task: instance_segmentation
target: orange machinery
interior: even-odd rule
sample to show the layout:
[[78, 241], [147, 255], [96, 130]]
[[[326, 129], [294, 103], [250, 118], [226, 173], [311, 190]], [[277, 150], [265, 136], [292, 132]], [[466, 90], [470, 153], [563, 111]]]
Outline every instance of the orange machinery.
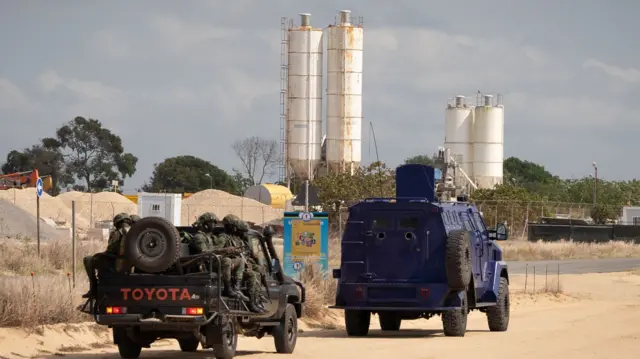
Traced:
[[[0, 190], [4, 190], [12, 188], [22, 188], [35, 187], [37, 179], [39, 176], [38, 169], [33, 169], [35, 170], [6, 174], [0, 174]], [[47, 176], [42, 176], [43, 186], [45, 191], [49, 190], [52, 186], [52, 179], [49, 175]]]

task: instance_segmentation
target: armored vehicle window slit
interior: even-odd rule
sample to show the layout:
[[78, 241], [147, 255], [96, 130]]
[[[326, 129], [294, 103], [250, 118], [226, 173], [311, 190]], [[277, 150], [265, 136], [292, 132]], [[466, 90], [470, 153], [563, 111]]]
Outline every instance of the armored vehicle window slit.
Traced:
[[486, 231], [486, 228], [485, 228], [481, 218], [480, 219], [480, 215], [478, 213], [474, 213], [473, 217], [474, 223], [476, 227], [479, 231]]
[[414, 230], [418, 228], [419, 219], [415, 217], [407, 217], [409, 218], [404, 218], [400, 219], [399, 225], [401, 229], [409, 229]]
[[465, 230], [469, 231], [473, 231], [475, 230], [472, 225], [471, 222], [470, 218], [468, 214], [468, 213], [463, 212], [461, 213], [460, 214], [460, 218], [463, 226]]
[[375, 229], [387, 229], [391, 228], [391, 221], [387, 218], [377, 218], [372, 220], [372, 228]]

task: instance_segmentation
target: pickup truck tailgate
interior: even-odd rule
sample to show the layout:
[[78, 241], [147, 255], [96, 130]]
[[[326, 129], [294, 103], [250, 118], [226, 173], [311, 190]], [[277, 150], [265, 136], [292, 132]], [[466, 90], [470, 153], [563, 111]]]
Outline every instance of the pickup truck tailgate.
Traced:
[[98, 286], [98, 312], [102, 314], [137, 314], [144, 318], [148, 316], [189, 315], [202, 314], [217, 307], [217, 301], [218, 295], [216, 281], [207, 276], [163, 276], [139, 274], [134, 274], [126, 276], [117, 276], [104, 278]]

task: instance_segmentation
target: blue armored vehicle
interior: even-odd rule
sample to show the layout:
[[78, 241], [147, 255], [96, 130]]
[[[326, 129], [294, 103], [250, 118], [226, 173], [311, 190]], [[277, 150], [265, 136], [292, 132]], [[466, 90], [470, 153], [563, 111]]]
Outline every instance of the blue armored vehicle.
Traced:
[[433, 167], [417, 164], [399, 166], [396, 171], [396, 198], [369, 198], [349, 208], [349, 216], [341, 243], [341, 268], [333, 270], [333, 277], [338, 279], [336, 302], [331, 308], [344, 309], [346, 329], [349, 336], [364, 336], [368, 334], [372, 314], [377, 314], [382, 331], [398, 331], [403, 320], [427, 319], [437, 315], [441, 316], [445, 336], [465, 336], [468, 312], [478, 310], [487, 314], [489, 330], [494, 331], [507, 331], [510, 310], [508, 269], [496, 240], [507, 240], [508, 234], [505, 224], [498, 224], [494, 230], [486, 228], [482, 215], [474, 205], [464, 201], [450, 201], [436, 200], [436, 186]]

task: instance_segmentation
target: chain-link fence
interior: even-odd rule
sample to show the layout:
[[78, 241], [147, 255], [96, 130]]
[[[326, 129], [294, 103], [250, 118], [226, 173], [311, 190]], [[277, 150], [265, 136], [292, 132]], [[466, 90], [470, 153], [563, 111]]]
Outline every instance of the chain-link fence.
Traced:
[[[527, 235], [528, 223], [536, 223], [540, 222], [542, 217], [553, 217], [558, 218], [590, 220], [593, 205], [581, 203], [541, 202], [499, 201], [477, 201], [474, 203], [482, 214], [488, 227], [495, 227], [496, 224], [501, 222], [506, 224], [509, 229], [511, 238], [525, 238]], [[335, 236], [341, 236], [343, 229], [347, 222], [348, 218], [348, 207], [346, 206], [339, 210], [331, 213], [330, 217], [332, 230]], [[617, 211], [619, 206], [611, 209]]]

